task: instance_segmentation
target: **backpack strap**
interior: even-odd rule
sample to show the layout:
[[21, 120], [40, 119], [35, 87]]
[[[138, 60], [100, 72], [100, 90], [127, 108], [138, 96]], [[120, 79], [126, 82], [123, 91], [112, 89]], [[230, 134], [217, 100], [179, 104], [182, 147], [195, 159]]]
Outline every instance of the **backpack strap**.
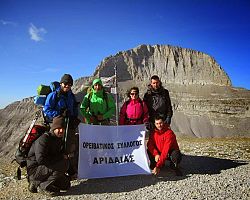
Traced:
[[92, 94], [92, 91], [91, 91], [88, 96], [88, 107], [90, 110], [90, 103], [92, 96], [93, 92]]
[[[47, 125], [49, 125], [52, 121], [47, 117], [46, 116], [43, 111], [42, 109], [42, 115], [44, 120], [44, 124]], [[55, 100], [54, 108], [55, 108], [60, 99], [60, 95], [58, 91], [56, 90], [54, 91], [52, 91], [56, 93]]]
[[109, 106], [108, 108], [108, 96], [107, 92], [103, 89], [103, 95], [104, 99], [106, 102], [106, 108], [108, 111]]
[[144, 117], [144, 107], [143, 102], [140, 98], [139, 101], [141, 105], [142, 110], [142, 114], [140, 118], [142, 121]]

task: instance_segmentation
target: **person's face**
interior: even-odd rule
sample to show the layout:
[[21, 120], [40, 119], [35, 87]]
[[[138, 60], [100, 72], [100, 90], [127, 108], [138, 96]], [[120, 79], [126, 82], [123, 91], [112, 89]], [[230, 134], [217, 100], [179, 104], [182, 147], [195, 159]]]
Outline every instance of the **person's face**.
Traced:
[[101, 90], [102, 89], [102, 85], [98, 83], [94, 84], [94, 89], [96, 92]]
[[67, 92], [71, 89], [72, 85], [68, 83], [61, 83], [61, 89], [63, 92]]
[[131, 89], [130, 94], [131, 99], [137, 99], [139, 95], [136, 90], [132, 90]]
[[152, 88], [156, 90], [160, 88], [160, 80], [151, 79], [151, 84]]
[[55, 130], [54, 128], [54, 133], [56, 137], [62, 138], [64, 136], [65, 130], [64, 128], [56, 128]]
[[155, 120], [155, 125], [158, 130], [162, 130], [164, 123], [162, 119], [158, 119], [160, 120]]

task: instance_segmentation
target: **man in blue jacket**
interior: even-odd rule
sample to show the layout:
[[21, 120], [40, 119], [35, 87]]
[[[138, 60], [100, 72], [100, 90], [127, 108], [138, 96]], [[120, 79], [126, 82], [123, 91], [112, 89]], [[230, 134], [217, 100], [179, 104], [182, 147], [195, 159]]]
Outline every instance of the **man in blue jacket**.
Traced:
[[65, 118], [68, 122], [66, 129], [65, 153], [69, 155], [71, 164], [72, 171], [71, 175], [75, 174], [77, 170], [77, 156], [78, 158], [77, 151], [77, 145], [76, 128], [77, 128], [80, 121], [77, 117], [78, 115], [78, 104], [76, 100], [75, 96], [72, 91], [71, 88], [73, 85], [73, 79], [71, 75], [69, 74], [64, 74], [61, 79], [60, 82], [60, 87], [55, 90], [57, 91], [52, 92], [47, 96], [45, 104], [43, 109], [44, 113], [46, 119], [51, 122], [55, 117], [61, 116]]
[[75, 97], [76, 96], [72, 93], [71, 88], [73, 85], [73, 79], [71, 75], [69, 74], [64, 74], [61, 79], [60, 83], [60, 87], [55, 91], [50, 93], [46, 99], [46, 101], [43, 110], [46, 117], [49, 121], [52, 121], [54, 117], [61, 115], [65, 115], [68, 117], [75, 117], [75, 119], [78, 115], [78, 111], [77, 104]]

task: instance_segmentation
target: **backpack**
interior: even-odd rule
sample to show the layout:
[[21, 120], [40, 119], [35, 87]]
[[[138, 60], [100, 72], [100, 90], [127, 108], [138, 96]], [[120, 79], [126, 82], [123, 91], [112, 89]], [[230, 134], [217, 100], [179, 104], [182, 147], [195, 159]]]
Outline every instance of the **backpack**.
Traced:
[[32, 144], [36, 140], [43, 134], [48, 130], [48, 127], [40, 125], [35, 125], [35, 124], [37, 120], [40, 116], [40, 111], [41, 113], [40, 109], [36, 114], [35, 118], [32, 120], [31, 124], [28, 129], [23, 136], [20, 141], [17, 149], [15, 155], [15, 159], [14, 159], [18, 164], [19, 165], [17, 171], [17, 179], [20, 180], [21, 178], [21, 168], [26, 167], [27, 165], [28, 153]]
[[45, 104], [46, 99], [48, 95], [49, 94], [54, 91], [58, 88], [60, 87], [60, 83], [57, 81], [53, 81], [55, 82], [50, 82], [52, 83], [48, 86], [49, 85], [42, 85], [42, 84], [37, 87], [37, 96], [34, 97], [34, 103], [37, 105], [44, 106]]

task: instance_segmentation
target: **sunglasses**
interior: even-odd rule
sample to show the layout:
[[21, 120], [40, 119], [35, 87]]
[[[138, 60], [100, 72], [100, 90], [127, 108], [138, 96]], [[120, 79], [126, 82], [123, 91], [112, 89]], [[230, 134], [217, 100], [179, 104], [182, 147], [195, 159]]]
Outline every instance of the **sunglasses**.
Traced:
[[130, 95], [137, 95], [139, 93], [130, 93]]
[[71, 87], [73, 85], [69, 83], [64, 83], [65, 86], [67, 86]]

